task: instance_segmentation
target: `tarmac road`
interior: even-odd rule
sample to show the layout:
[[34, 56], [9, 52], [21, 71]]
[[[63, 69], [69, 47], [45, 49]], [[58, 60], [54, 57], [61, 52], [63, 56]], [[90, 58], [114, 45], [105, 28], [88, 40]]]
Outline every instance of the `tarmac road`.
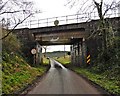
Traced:
[[[99, 91], [92, 85], [85, 80], [81, 77], [75, 73], [67, 69], [59, 63], [56, 61], [52, 59], [50, 59], [51, 65], [51, 67], [49, 71], [48, 72], [44, 77], [37, 85], [37, 86], [27, 93], [30, 94], [99, 94], [101, 96], [100, 94], [104, 94], [103, 93]], [[59, 64], [58, 65], [62, 67], [60, 68], [55, 68], [55, 64]]]

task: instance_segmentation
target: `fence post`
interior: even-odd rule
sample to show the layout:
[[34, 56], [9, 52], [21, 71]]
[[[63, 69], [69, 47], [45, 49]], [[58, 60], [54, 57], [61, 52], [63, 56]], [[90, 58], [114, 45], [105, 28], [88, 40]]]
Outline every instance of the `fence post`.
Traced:
[[77, 16], [77, 24], [78, 22], [78, 14], [76, 14]]
[[48, 17], [47, 19], [47, 27], [48, 25]]
[[68, 22], [68, 16], [66, 16], [66, 25]]
[[38, 20], [38, 28], [39, 26], [39, 18]]

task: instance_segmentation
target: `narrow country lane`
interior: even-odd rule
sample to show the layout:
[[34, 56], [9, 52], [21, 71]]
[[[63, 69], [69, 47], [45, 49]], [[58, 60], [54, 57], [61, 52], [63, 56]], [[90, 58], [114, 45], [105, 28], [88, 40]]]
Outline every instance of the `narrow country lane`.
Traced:
[[[103, 94], [103, 93], [97, 90], [94, 86], [90, 84], [81, 77], [75, 73], [67, 69], [59, 63], [56, 61], [52, 59], [50, 59], [51, 64], [51, 68], [50, 69], [46, 75], [41, 81], [42, 82], [39, 82], [37, 86], [27, 93], [30, 94]], [[55, 68], [54, 65], [57, 64], [63, 68]]]

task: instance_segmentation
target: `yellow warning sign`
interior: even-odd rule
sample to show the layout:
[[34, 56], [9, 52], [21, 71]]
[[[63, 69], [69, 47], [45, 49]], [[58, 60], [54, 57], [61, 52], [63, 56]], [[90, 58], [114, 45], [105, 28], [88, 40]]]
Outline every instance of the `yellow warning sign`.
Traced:
[[90, 55], [88, 55], [87, 58], [88, 60], [90, 57]]
[[87, 57], [87, 64], [90, 64], [90, 53]]

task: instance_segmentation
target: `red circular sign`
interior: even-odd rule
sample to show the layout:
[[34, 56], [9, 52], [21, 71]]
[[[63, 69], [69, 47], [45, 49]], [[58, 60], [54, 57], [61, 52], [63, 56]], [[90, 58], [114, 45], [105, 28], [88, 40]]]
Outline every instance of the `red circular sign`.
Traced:
[[31, 52], [32, 54], [36, 54], [36, 49], [32, 49]]

